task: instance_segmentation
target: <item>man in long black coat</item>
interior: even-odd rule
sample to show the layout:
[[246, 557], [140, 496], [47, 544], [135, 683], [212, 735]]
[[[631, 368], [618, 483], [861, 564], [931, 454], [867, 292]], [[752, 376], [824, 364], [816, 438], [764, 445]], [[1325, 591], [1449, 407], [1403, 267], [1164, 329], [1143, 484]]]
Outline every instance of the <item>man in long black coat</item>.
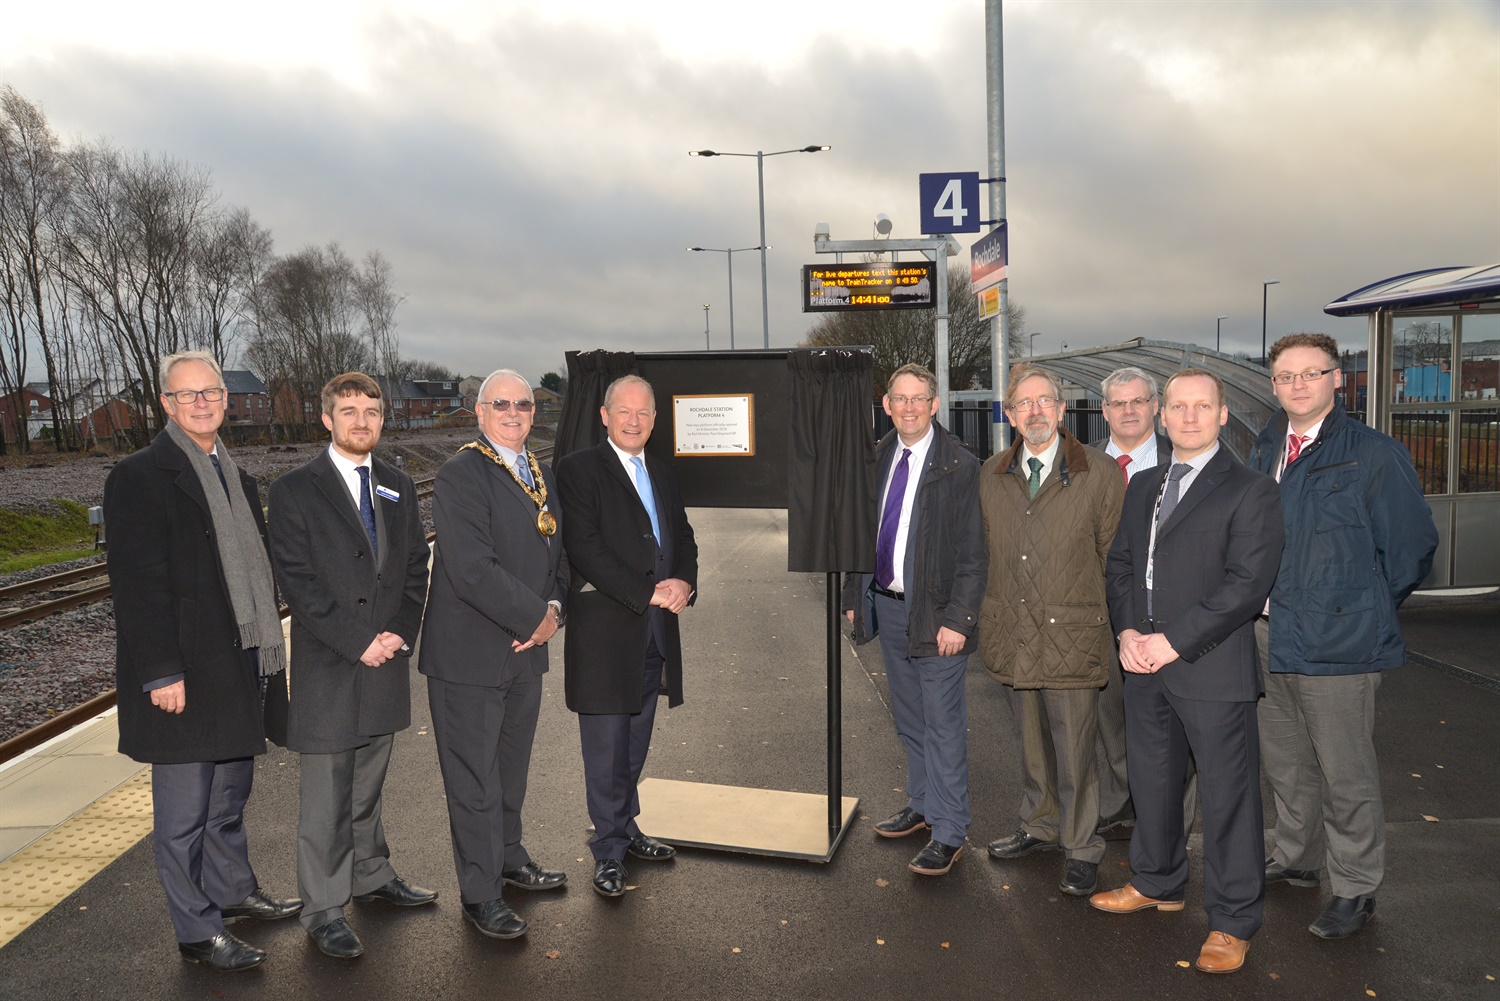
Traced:
[[339, 374], [322, 389], [323, 424], [332, 432], [332, 443], [305, 465], [278, 478], [269, 491], [269, 528], [272, 557], [292, 617], [290, 706], [286, 747], [301, 753], [297, 866], [300, 892], [306, 902], [300, 921], [320, 950], [339, 959], [361, 956], [364, 946], [345, 920], [344, 907], [352, 898], [412, 907], [433, 902], [438, 894], [407, 883], [392, 868], [382, 822], [382, 789], [396, 733], [410, 726], [410, 654], [415, 645], [427, 589], [429, 557], [414, 484], [407, 474], [372, 455], [383, 425], [383, 402], [379, 384], [362, 372]]
[[104, 507], [110, 535], [109, 568], [116, 624], [119, 751], [152, 767], [155, 858], [183, 959], [229, 972], [263, 963], [267, 955], [225, 932], [225, 920], [286, 918], [301, 910], [301, 900], [275, 900], [262, 891], [250, 864], [242, 812], [252, 787], [254, 755], [264, 754], [266, 732], [281, 736], [286, 714], [285, 653], [256, 482], [238, 469], [217, 434], [227, 408], [222, 372], [210, 354], [189, 351], [160, 360], [161, 401], [171, 421], [148, 448], [120, 460], [105, 482]]
[[600, 414], [609, 436], [596, 447], [577, 451], [558, 460], [557, 473], [564, 512], [563, 537], [571, 568], [570, 623], [564, 645], [566, 705], [579, 716], [588, 809], [596, 830], [590, 845], [595, 862], [594, 890], [611, 898], [625, 893], [625, 854], [654, 861], [673, 857], [675, 849], [644, 834], [636, 823], [639, 807], [637, 785], [647, 756], [658, 696], [664, 690], [672, 707], [684, 701], [678, 616], [696, 598], [697, 547], [672, 470], [644, 453], [655, 422], [655, 399], [649, 383], [637, 376], [624, 376], [609, 386]]

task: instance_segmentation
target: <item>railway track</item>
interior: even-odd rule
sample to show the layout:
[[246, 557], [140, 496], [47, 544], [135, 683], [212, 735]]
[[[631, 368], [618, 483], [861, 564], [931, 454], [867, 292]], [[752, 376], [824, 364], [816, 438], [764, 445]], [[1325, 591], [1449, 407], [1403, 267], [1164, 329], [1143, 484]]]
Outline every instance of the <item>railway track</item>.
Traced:
[[[101, 563], [34, 580], [0, 588], [0, 607], [10, 600], [83, 584], [78, 590], [17, 609], [0, 611], [0, 630], [38, 619], [57, 612], [110, 597], [106, 565]], [[60, 712], [41, 724], [0, 743], [0, 765], [112, 707], [116, 701], [116, 691], [112, 689], [78, 706]], [[432, 496], [435, 475], [414, 480], [419, 500]], [[550, 461], [553, 451], [551, 444], [533, 450], [538, 459]], [[284, 619], [290, 612], [284, 604], [280, 610]], [[429, 544], [435, 539], [435, 534], [428, 534]]]

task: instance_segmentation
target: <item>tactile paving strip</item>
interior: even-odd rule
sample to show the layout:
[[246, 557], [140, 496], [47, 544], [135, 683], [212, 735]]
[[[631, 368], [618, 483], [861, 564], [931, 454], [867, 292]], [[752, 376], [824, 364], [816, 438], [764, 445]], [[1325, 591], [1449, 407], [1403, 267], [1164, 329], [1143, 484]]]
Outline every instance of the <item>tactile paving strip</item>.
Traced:
[[0, 865], [0, 948], [10, 941], [149, 833], [152, 826], [150, 770], [146, 769]]

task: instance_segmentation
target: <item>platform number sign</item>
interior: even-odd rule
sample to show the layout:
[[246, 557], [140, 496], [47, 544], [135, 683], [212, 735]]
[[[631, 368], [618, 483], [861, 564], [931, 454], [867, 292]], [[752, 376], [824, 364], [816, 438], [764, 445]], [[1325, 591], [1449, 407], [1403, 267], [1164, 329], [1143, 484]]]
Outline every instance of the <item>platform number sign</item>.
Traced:
[[975, 172], [961, 173], [923, 173], [919, 175], [921, 233], [928, 234], [974, 233], [982, 230], [979, 191], [979, 174]]

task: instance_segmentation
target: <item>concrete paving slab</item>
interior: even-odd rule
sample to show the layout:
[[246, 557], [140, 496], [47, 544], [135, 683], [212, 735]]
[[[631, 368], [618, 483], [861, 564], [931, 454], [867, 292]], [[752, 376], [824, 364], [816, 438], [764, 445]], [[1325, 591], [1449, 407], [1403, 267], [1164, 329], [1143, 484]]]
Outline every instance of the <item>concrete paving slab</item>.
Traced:
[[122, 756], [89, 755], [56, 757], [42, 767], [30, 768], [4, 786], [4, 815], [0, 823], [7, 827], [55, 826], [92, 804], [98, 798], [140, 772], [142, 765]]

